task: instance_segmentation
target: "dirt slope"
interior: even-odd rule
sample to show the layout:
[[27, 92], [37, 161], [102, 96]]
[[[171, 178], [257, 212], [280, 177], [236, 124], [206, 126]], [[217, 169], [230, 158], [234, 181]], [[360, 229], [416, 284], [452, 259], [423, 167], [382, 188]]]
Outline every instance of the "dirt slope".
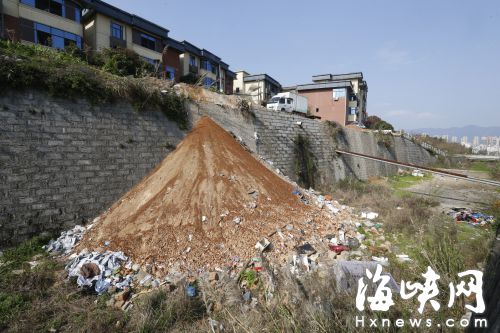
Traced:
[[[312, 205], [305, 205], [293, 192], [293, 187], [259, 162], [226, 132], [209, 118], [202, 118], [176, 149], [161, 162], [152, 172], [101, 216], [99, 220], [85, 236], [78, 248], [122, 250], [137, 263], [153, 263], [163, 274], [173, 268], [182, 271], [188, 269], [221, 267], [230, 262], [235, 256], [246, 260], [255, 253], [254, 245], [256, 241], [289, 223], [294, 226], [288, 237], [299, 243], [301, 238], [319, 228], [311, 220], [320, 221], [326, 232], [331, 230], [331, 217]], [[104, 245], [108, 240], [110, 245]]]

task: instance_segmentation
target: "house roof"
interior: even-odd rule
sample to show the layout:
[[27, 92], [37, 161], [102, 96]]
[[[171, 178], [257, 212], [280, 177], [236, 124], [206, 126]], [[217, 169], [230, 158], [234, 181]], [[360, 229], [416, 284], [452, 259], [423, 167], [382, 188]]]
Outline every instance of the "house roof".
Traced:
[[257, 74], [255, 75], [250, 75], [244, 76], [243, 80], [244, 82], [263, 81], [261, 80], [267, 81], [277, 86], [281, 87], [281, 85], [278, 81], [266, 74]]
[[122, 22], [129, 25], [136, 27], [145, 31], [156, 35], [162, 38], [168, 38], [168, 34], [169, 30], [158, 25], [152, 22], [140, 17], [113, 6], [103, 1], [99, 0], [82, 0], [81, 2], [84, 9], [83, 17], [85, 17], [92, 14], [92, 12], [96, 12], [112, 18]]
[[201, 55], [201, 49], [185, 40], [181, 43], [184, 45], [186, 51], [190, 53], [200, 57]]
[[166, 40], [166, 42], [169, 46], [170, 47], [179, 51], [180, 52], [184, 52], [185, 48], [183, 44], [180, 42], [172, 38], [168, 37]]
[[221, 58], [215, 55], [209, 51], [205, 49], [202, 49], [201, 51], [201, 55], [202, 57], [207, 59], [211, 61], [216, 63], [220, 63], [221, 59]]
[[299, 85], [296, 88], [297, 91], [312, 90], [326, 89], [341, 88], [352, 88], [352, 85], [350, 81], [338, 81], [340, 82], [335, 82], [315, 83], [311, 84]]
[[341, 81], [353, 79], [363, 79], [363, 75], [362, 72], [353, 72], [355, 73], [337, 74], [324, 74], [316, 75], [312, 76], [312, 81], [314, 82], [327, 80], [328, 81]]

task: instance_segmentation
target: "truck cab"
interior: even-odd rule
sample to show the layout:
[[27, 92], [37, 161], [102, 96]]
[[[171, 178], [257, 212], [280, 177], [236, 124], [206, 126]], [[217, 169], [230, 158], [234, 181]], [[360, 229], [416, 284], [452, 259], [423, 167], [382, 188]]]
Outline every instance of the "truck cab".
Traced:
[[267, 109], [273, 110], [276, 111], [286, 111], [290, 112], [294, 111], [294, 102], [293, 98], [280, 96], [275, 96], [271, 98], [267, 104]]

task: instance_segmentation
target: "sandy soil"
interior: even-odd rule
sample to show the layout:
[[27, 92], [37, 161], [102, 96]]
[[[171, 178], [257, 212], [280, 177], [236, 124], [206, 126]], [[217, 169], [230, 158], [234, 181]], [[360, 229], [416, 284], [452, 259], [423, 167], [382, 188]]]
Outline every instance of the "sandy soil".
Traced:
[[113, 205], [86, 234], [79, 247], [97, 250], [122, 250], [137, 263], [151, 263], [161, 271], [161, 275], [174, 268], [180, 271], [203, 268], [207, 269], [229, 265], [235, 257], [247, 259], [255, 255], [255, 242], [288, 224], [286, 244], [276, 239], [276, 235], [269, 238], [275, 245], [276, 253], [285, 253], [314, 234], [320, 237], [327, 233], [336, 233], [338, 225], [337, 221], [346, 218], [342, 213], [334, 217], [314, 205], [307, 205], [292, 193], [293, 186], [275, 174], [251, 155], [229, 134], [208, 118], [202, 118], [175, 150], [170, 154], [146, 177]]

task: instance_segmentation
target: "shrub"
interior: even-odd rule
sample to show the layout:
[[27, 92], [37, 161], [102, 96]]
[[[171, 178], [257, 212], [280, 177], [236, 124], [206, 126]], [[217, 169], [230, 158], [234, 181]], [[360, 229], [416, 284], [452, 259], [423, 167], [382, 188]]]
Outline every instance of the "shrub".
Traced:
[[155, 72], [154, 66], [147, 62], [141, 59], [139, 55], [132, 50], [119, 48], [111, 48], [102, 50], [102, 63], [103, 61], [102, 69], [105, 71], [115, 75], [124, 76], [144, 77]]

